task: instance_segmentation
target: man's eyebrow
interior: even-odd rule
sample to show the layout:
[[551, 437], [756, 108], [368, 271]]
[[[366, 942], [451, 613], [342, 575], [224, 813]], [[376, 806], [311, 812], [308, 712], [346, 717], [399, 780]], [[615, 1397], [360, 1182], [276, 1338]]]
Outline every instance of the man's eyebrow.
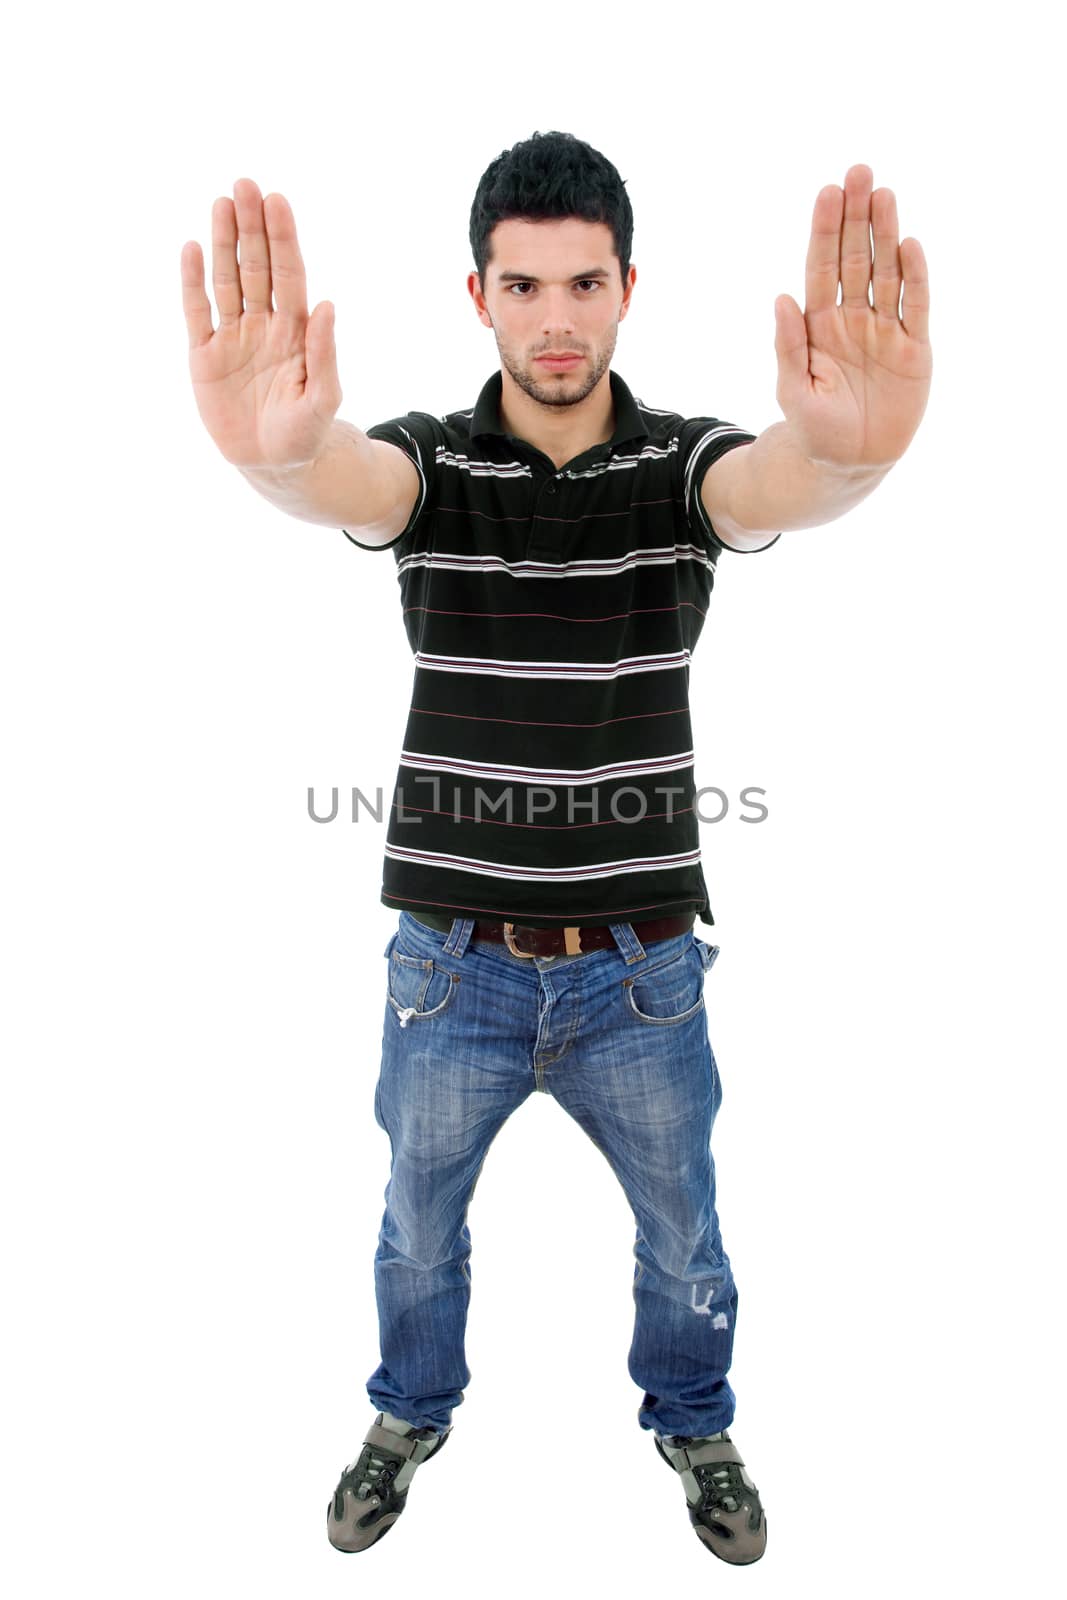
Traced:
[[[516, 281], [537, 284], [543, 281], [532, 275], [513, 271], [509, 271], [498, 274], [498, 282], [505, 282]], [[588, 278], [601, 277], [607, 278], [611, 275], [607, 268], [594, 267], [574, 274], [570, 281], [577, 281]]]

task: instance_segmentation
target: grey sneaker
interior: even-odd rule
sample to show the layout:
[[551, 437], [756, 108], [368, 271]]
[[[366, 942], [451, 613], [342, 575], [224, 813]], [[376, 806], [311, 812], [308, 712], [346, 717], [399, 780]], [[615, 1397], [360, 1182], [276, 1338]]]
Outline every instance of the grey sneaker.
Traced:
[[742, 1457], [725, 1430], [709, 1437], [653, 1435], [658, 1453], [683, 1478], [690, 1520], [700, 1540], [720, 1558], [734, 1564], [747, 1564], [760, 1559], [766, 1547], [767, 1521], [756, 1486], [745, 1469]]
[[451, 1432], [451, 1425], [441, 1433], [428, 1426], [415, 1430], [411, 1424], [382, 1411], [367, 1432], [360, 1455], [344, 1470], [327, 1510], [328, 1539], [334, 1547], [347, 1553], [364, 1550], [386, 1534], [405, 1508], [410, 1481], [420, 1463], [443, 1447]]

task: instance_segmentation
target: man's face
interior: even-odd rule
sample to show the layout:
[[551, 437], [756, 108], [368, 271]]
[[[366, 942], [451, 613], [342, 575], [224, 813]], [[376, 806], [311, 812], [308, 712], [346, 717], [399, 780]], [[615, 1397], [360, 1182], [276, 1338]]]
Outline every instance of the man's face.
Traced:
[[[497, 224], [490, 235], [491, 259], [487, 264], [484, 294], [476, 272], [468, 276], [468, 287], [482, 322], [493, 329], [502, 365], [522, 391], [546, 406], [572, 406], [585, 398], [608, 370], [615, 350], [618, 324], [627, 312], [637, 269], [631, 265], [624, 290], [611, 229], [605, 224], [569, 218], [550, 221], [508, 220]], [[552, 352], [577, 352], [580, 359], [566, 366], [553, 366], [541, 358]]]

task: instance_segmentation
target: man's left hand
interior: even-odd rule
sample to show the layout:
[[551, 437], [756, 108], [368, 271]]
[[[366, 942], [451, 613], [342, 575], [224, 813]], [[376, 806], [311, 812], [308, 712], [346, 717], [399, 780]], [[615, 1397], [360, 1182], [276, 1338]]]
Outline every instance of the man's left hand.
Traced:
[[[872, 191], [873, 173], [867, 165], [853, 165], [846, 174], [844, 191], [834, 184], [823, 188], [816, 199], [805, 273], [805, 311], [788, 294], [776, 298], [777, 399], [798, 446], [812, 459], [847, 473], [889, 467], [903, 455], [925, 412], [932, 374], [932, 354], [928, 336], [929, 285], [925, 255], [917, 238], [898, 242], [897, 200], [889, 188]], [[842, 304], [837, 304], [838, 282], [842, 290]], [[867, 297], [873, 283], [873, 306]], [[874, 235], [873, 264], [870, 235]]]

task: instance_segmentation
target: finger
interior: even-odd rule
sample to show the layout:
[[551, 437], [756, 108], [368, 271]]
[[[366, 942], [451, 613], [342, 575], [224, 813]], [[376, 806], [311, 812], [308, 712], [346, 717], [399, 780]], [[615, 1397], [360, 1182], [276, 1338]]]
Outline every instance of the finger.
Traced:
[[282, 194], [272, 193], [263, 200], [263, 211], [268, 241], [270, 273], [277, 310], [305, 323], [308, 318], [306, 274], [297, 238], [295, 222], [291, 209]]
[[188, 334], [189, 348], [193, 349], [210, 340], [214, 332], [210, 302], [205, 290], [203, 256], [199, 243], [189, 240], [183, 247], [181, 257], [182, 300]]
[[869, 309], [872, 260], [870, 233], [873, 174], [869, 166], [860, 164], [850, 167], [845, 177], [844, 214], [841, 241], [841, 268], [842, 306]]
[[874, 259], [872, 279], [874, 307], [878, 316], [898, 320], [901, 288], [901, 275], [898, 220], [895, 196], [891, 189], [882, 188], [875, 191], [871, 198], [872, 224], [874, 236]]
[[904, 285], [901, 318], [907, 334], [922, 343], [928, 343], [929, 285], [927, 263], [921, 245], [917, 239], [909, 238], [902, 242], [900, 249]]
[[237, 257], [237, 229], [233, 203], [228, 197], [219, 197], [214, 203], [212, 211], [212, 267], [213, 287], [220, 320], [220, 329], [240, 318], [243, 308]]
[[828, 310], [836, 306], [840, 264], [840, 236], [842, 209], [842, 190], [832, 184], [820, 190], [815, 203], [805, 271], [805, 314]]
[[263, 213], [263, 202], [258, 186], [249, 178], [234, 183], [234, 200], [240, 251], [240, 283], [246, 312], [269, 312], [272, 308], [272, 289], [270, 255]]

